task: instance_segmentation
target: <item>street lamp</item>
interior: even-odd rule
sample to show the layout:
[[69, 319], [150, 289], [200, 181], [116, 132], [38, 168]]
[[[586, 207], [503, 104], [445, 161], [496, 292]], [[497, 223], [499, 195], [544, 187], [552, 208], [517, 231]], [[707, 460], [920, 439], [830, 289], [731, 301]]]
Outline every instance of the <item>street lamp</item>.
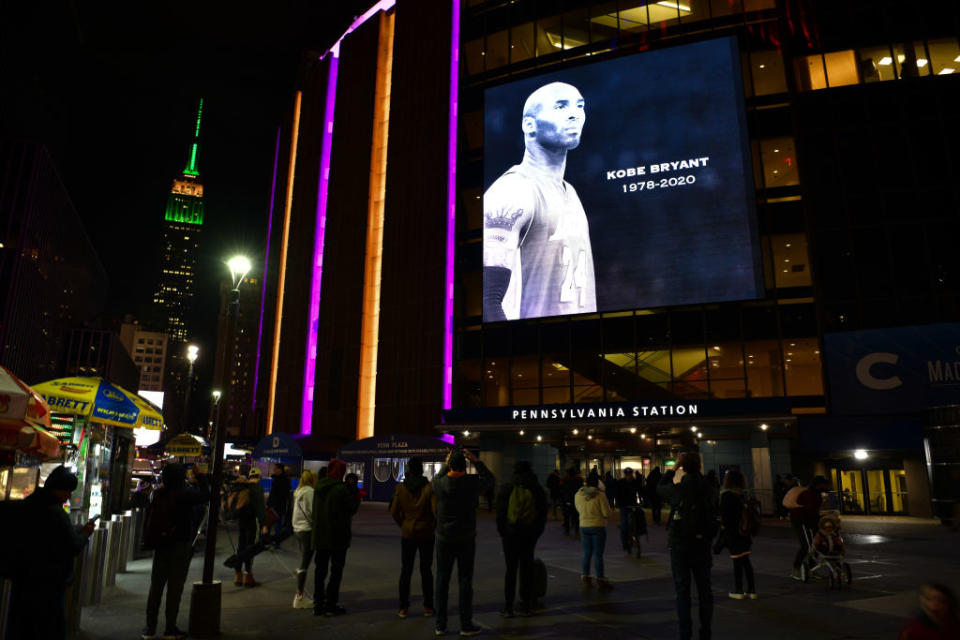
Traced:
[[189, 405], [190, 395], [193, 383], [194, 365], [198, 357], [199, 347], [190, 343], [187, 347], [187, 352], [186, 357], [189, 363], [188, 372], [187, 386], [184, 399], [183, 417], [181, 421], [181, 431], [186, 431], [189, 424]]
[[[222, 482], [225, 432], [219, 417], [219, 402], [222, 395], [220, 390], [213, 390], [216, 411], [213, 426], [213, 464], [202, 578], [202, 582], [194, 583], [191, 598], [189, 634], [196, 637], [214, 637], [220, 634], [221, 594], [221, 582], [212, 580], [216, 551], [217, 528], [220, 508], [220, 491]], [[232, 288], [230, 303], [227, 309], [227, 345], [222, 356], [224, 376], [228, 379], [233, 355], [234, 334], [237, 316], [239, 312], [239, 288], [251, 268], [250, 259], [239, 255], [231, 258], [226, 263], [230, 271]]]

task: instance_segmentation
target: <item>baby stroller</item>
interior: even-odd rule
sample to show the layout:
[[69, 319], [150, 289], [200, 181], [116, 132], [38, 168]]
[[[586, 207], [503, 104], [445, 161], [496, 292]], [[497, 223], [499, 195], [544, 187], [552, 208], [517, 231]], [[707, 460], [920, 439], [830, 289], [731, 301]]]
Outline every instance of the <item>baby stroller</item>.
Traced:
[[840, 531], [841, 527], [839, 513], [831, 512], [822, 515], [818, 523], [818, 531], [814, 532], [804, 527], [804, 532], [807, 540], [808, 554], [800, 569], [802, 582], [808, 582], [810, 577], [826, 581], [829, 589], [841, 589], [844, 583], [848, 585], [852, 584], [852, 571], [845, 558], [845, 546]]

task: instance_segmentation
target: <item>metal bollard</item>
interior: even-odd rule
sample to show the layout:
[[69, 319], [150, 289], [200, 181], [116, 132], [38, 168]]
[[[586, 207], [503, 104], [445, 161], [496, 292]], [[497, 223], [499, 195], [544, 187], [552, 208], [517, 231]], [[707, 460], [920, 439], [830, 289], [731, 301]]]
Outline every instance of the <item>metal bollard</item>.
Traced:
[[131, 512], [127, 510], [120, 518], [121, 526], [120, 545], [117, 564], [117, 571], [120, 573], [126, 573], [127, 569], [127, 564], [131, 557], [131, 549], [130, 544], [132, 536], [133, 517]]
[[86, 550], [77, 555], [74, 561], [74, 578], [68, 586], [65, 595], [65, 624], [67, 632], [67, 637], [74, 637], [79, 629], [81, 616], [82, 578], [87, 569], [87, 554]]
[[105, 532], [103, 528], [97, 527], [89, 538], [83, 572], [80, 579], [80, 605], [85, 606], [91, 606], [99, 603], [98, 575], [101, 575], [102, 562], [103, 540]]
[[6, 638], [9, 625], [11, 606], [12, 581], [8, 579], [4, 578], [0, 582], [0, 639]]
[[111, 587], [115, 585], [116, 580], [117, 564], [120, 545], [121, 523], [117, 518], [120, 516], [114, 516], [108, 524], [108, 530], [106, 548], [106, 554], [103, 585], [106, 587]]
[[90, 605], [99, 606], [102, 601], [102, 597], [105, 574], [105, 566], [108, 544], [109, 523], [101, 520], [97, 530], [100, 534], [99, 544], [90, 560], [94, 563], [93, 580]]

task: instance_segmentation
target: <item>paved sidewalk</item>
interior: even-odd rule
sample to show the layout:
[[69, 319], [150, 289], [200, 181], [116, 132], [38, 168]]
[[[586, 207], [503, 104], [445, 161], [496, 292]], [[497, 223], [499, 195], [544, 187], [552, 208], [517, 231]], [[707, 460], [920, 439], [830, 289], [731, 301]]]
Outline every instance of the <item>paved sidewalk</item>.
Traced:
[[[753, 557], [760, 600], [735, 602], [726, 596], [732, 585], [732, 565], [726, 555], [715, 556], [713, 583], [715, 598], [714, 639], [735, 640], [745, 636], [783, 640], [892, 639], [914, 605], [916, 587], [924, 580], [934, 579], [960, 587], [959, 536], [945, 528], [924, 521], [880, 521], [850, 518], [845, 525], [854, 577], [853, 587], [830, 592], [824, 582], [798, 583], [787, 577], [796, 542], [791, 531], [781, 522], [768, 523], [755, 543]], [[641, 560], [622, 554], [616, 524], [611, 520], [605, 557], [607, 574], [616, 585], [610, 594], [582, 590], [579, 579], [579, 541], [564, 536], [558, 522], [551, 520], [536, 552], [548, 565], [548, 594], [543, 600], [544, 609], [532, 618], [501, 619], [503, 560], [492, 514], [481, 511], [475, 581], [475, 621], [488, 636], [511, 638], [673, 639], [677, 637], [673, 591], [664, 531], [653, 526]], [[293, 610], [294, 571], [298, 558], [295, 540], [287, 540], [279, 552], [267, 551], [255, 560], [254, 575], [264, 585], [250, 590], [232, 586], [232, 573], [221, 565], [230, 545], [221, 529], [217, 577], [227, 581], [223, 590], [222, 638], [310, 639], [432, 638], [434, 620], [421, 617], [421, 600], [415, 595], [409, 619], [396, 619], [399, 564], [399, 532], [382, 504], [364, 504], [355, 519], [353, 544], [348, 553], [341, 599], [349, 614], [338, 618], [315, 618], [310, 610]], [[144, 623], [145, 598], [149, 583], [150, 560], [129, 562], [127, 574], [117, 575], [117, 587], [105, 592], [102, 606], [84, 608], [79, 637], [89, 640], [138, 638]], [[199, 579], [203, 558], [196, 556], [181, 606], [180, 627], [188, 627], [190, 582]], [[455, 585], [451, 590], [450, 637], [459, 632]], [[413, 593], [419, 594], [419, 572], [414, 571]]]

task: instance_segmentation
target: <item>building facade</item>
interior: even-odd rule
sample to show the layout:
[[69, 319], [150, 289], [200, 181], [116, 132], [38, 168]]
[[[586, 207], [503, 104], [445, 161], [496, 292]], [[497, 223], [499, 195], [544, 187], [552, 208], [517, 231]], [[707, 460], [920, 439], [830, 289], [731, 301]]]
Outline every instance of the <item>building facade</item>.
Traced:
[[[957, 461], [924, 453], [924, 437], [957, 433], [942, 413], [925, 427], [930, 408], [960, 402], [959, 387], [947, 385], [947, 396], [896, 405], [882, 416], [845, 403], [844, 375], [863, 367], [877, 379], [896, 377], [859, 359], [846, 369], [835, 335], [913, 327], [946, 354], [957, 327], [929, 328], [957, 319], [957, 261], [947, 245], [958, 231], [957, 163], [949, 152], [960, 130], [949, 116], [958, 101], [958, 9], [939, 5], [906, 12], [900, 3], [832, 3], [809, 0], [697, 0], [687, 3], [495, 0], [418, 5], [401, 0], [376, 3], [327, 53], [306, 55], [278, 167], [274, 247], [280, 261], [265, 275], [278, 289], [263, 340], [274, 348], [257, 372], [269, 388], [268, 428], [345, 440], [392, 433], [450, 434], [478, 448], [498, 468], [521, 456], [536, 460], [541, 472], [558, 465], [607, 470], [670, 465], [682, 448], [699, 447], [709, 470], [742, 469], [770, 508], [776, 476], [822, 473], [833, 481], [839, 507], [851, 513], [931, 513], [929, 466], [944, 466], [956, 483]], [[677, 82], [708, 62], [695, 52], [721, 42], [734, 43], [737, 107], [727, 109], [731, 126], [743, 126], [746, 197], [758, 281], [755, 294], [722, 300], [711, 290], [680, 302], [631, 304], [644, 296], [608, 291], [606, 307], [582, 313], [485, 322], [484, 250], [491, 227], [484, 199], [494, 179], [488, 164], [502, 146], [496, 139], [498, 98], [511, 90], [596, 70], [662, 65], [639, 90], [629, 78], [587, 100], [585, 131], [648, 132], [639, 144], [669, 146], [713, 117], [700, 102], [677, 99]], [[721, 226], [694, 215], [671, 243], [638, 243], [621, 267], [655, 282], [717, 282], [723, 282]], [[609, 181], [647, 165], [626, 155], [600, 163]], [[601, 247], [617, 235], [594, 233], [594, 259], [603, 270]], [[617, 115], [608, 103], [626, 104], [633, 95], [640, 107]], [[515, 121], [522, 155], [520, 102], [503, 122]], [[630, 194], [653, 182], [614, 182]], [[584, 202], [596, 194], [575, 184]]]
[[259, 314], [261, 307], [261, 282], [259, 277], [247, 275], [240, 283], [238, 305], [235, 318], [230, 317], [230, 305], [235, 298], [231, 281], [222, 281], [220, 289], [220, 309], [218, 318], [216, 356], [214, 367], [213, 389], [222, 392], [218, 405], [211, 414], [219, 419], [231, 437], [262, 437], [264, 430], [262, 415], [255, 412], [254, 384], [259, 332]]
[[148, 330], [130, 317], [121, 324], [120, 333], [120, 341], [139, 370], [139, 380], [138, 391], [163, 392], [163, 387], [167, 348], [167, 335], [161, 332]]
[[32, 385], [61, 375], [71, 330], [94, 320], [103, 312], [107, 280], [106, 273], [45, 147], [41, 144], [0, 140], [0, 315], [0, 363]]

